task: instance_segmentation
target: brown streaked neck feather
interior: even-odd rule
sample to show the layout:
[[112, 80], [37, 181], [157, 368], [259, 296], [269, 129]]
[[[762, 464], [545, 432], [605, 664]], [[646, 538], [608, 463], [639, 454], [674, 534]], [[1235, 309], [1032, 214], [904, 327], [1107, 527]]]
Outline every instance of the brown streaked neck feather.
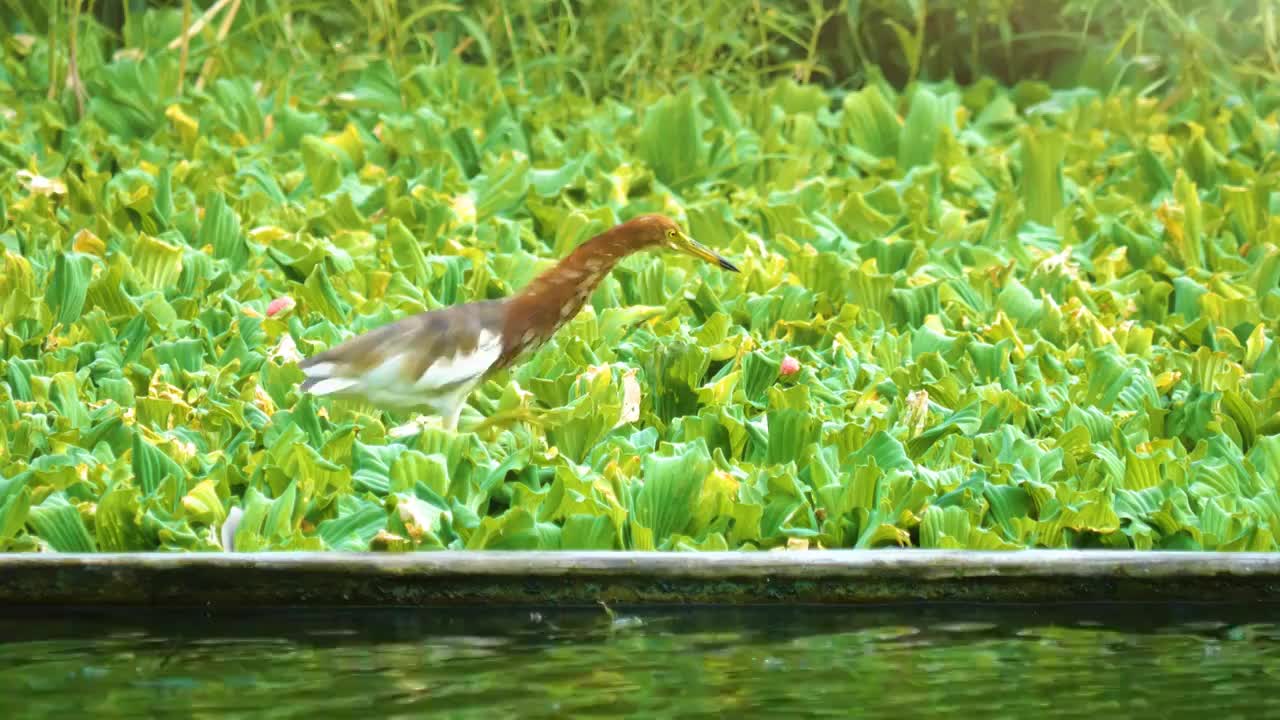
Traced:
[[651, 247], [661, 237], [661, 233], [646, 232], [648, 225], [644, 217], [611, 228], [592, 238], [578, 247], [555, 266], [536, 277], [528, 286], [508, 300], [508, 309], [504, 331], [504, 353], [498, 364], [505, 365], [526, 349], [544, 342], [580, 310], [592, 292], [621, 259], [635, 252]]

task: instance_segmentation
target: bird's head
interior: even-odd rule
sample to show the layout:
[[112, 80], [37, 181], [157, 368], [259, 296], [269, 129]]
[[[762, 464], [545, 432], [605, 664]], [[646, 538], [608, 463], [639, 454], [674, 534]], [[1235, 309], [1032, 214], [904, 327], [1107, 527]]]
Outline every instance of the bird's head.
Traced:
[[642, 239], [642, 244], [661, 247], [688, 255], [733, 272], [740, 272], [738, 268], [722, 256], [694, 240], [674, 221], [662, 215], [646, 215], [634, 219], [627, 223]]

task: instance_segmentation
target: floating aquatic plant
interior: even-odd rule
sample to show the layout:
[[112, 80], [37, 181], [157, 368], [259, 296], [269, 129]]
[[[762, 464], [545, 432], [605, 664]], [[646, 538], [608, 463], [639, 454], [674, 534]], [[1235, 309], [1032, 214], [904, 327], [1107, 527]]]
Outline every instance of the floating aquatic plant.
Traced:
[[[161, 50], [86, 60], [87, 116], [45, 98], [46, 41], [28, 36], [3, 58], [0, 201], [0, 543], [2, 551], [568, 549], [688, 550], [906, 546], [989, 549], [1079, 547], [1274, 550], [1280, 530], [1280, 171], [1275, 98], [1245, 102], [1214, 86], [1169, 106], [1121, 84], [1107, 90], [916, 83], [903, 92], [878, 81], [845, 95], [786, 79], [748, 86], [707, 75], [629, 106], [565, 88], [525, 93], [484, 65], [444, 61], [401, 69], [381, 57], [304, 54], [301, 74], [230, 71], [176, 97], [178, 55]], [[697, 240], [735, 259], [736, 276], [671, 256], [633, 256], [601, 283], [580, 313], [533, 357], [476, 390], [457, 433], [431, 427], [399, 432], [413, 417], [300, 395], [298, 360], [409, 313], [509, 294], [596, 232], [645, 211], [676, 216]], [[162, 37], [177, 35], [172, 13], [147, 13]], [[284, 59], [259, 49], [258, 61], [279, 70]], [[202, 35], [192, 52], [217, 53]]]

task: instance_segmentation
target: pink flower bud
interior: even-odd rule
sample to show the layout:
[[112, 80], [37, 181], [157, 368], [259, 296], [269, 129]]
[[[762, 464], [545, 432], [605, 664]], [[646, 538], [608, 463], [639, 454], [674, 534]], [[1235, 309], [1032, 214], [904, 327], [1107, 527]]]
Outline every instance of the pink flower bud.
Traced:
[[287, 296], [284, 296], [273, 299], [269, 304], [266, 313], [268, 317], [272, 317], [282, 312], [292, 309], [296, 304], [292, 298]]
[[796, 358], [789, 356], [785, 356], [781, 364], [780, 371], [781, 376], [790, 376], [800, 371], [800, 363]]

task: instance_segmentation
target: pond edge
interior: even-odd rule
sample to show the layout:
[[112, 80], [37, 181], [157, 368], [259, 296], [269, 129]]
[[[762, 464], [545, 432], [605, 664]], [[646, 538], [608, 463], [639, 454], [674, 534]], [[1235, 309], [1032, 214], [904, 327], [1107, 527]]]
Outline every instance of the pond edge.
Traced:
[[449, 551], [406, 553], [264, 553], [0, 554], [0, 605], [15, 606], [190, 606], [505, 605], [869, 603], [932, 602], [1272, 602], [1280, 598], [1280, 553], [1233, 553], [1080, 550], [972, 551], [882, 549], [709, 553], [530, 551]]

